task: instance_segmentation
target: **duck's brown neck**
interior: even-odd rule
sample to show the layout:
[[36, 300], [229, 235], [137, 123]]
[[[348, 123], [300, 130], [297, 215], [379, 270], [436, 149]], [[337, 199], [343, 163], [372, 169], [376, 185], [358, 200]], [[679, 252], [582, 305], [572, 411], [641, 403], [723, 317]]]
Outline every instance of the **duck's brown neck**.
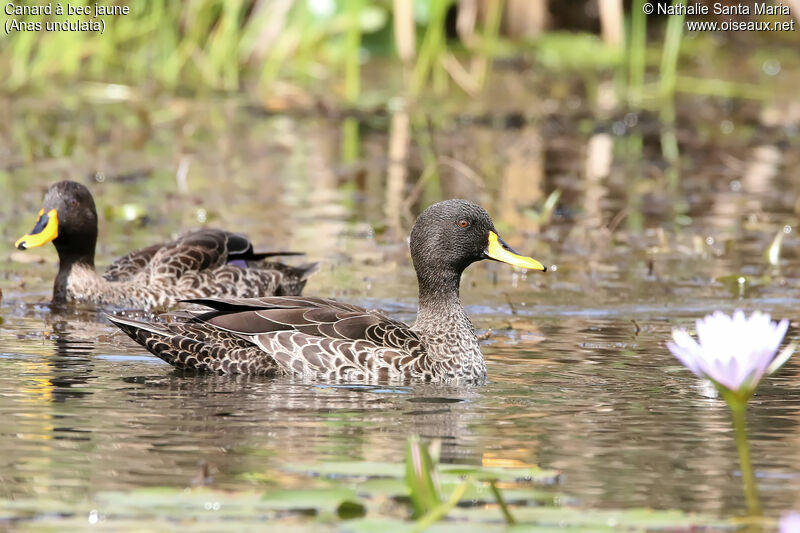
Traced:
[[420, 315], [441, 313], [447, 309], [461, 307], [459, 296], [461, 272], [450, 269], [425, 269], [417, 272], [419, 292], [419, 311]]
[[431, 269], [418, 273], [419, 289], [419, 307], [417, 319], [412, 329], [418, 333], [424, 341], [430, 362], [436, 367], [437, 373], [448, 378], [484, 379], [486, 373], [485, 364], [473, 326], [460, 301], [459, 288], [461, 273], [446, 269], [438, 270]]
[[95, 272], [94, 255], [94, 250], [90, 253], [67, 253], [59, 249], [59, 271], [54, 282], [53, 295], [53, 303], [62, 303], [66, 302], [68, 293], [68, 282], [74, 268], [79, 267], [90, 270], [91, 272]]

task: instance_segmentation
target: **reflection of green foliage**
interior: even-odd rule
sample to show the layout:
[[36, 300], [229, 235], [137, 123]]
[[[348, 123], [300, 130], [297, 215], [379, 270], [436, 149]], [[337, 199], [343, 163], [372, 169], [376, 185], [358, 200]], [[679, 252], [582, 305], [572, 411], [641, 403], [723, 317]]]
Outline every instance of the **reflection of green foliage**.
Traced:
[[620, 64], [623, 58], [622, 51], [617, 47], [608, 46], [597, 36], [591, 34], [579, 33], [551, 32], [541, 36], [534, 42], [537, 62], [548, 68], [556, 70], [596, 70], [611, 69]]
[[525, 210], [524, 213], [526, 217], [535, 222], [538, 227], [543, 227], [550, 223], [553, 214], [561, 196], [561, 189], [556, 189], [546, 198], [539, 210], [529, 209]]

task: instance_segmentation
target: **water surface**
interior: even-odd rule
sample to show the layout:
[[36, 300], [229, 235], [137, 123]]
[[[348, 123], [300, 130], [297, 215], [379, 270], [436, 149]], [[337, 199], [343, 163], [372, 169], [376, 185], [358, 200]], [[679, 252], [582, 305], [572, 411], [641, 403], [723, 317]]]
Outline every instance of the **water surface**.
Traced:
[[[701, 511], [723, 517], [742, 514], [745, 507], [727, 407], [668, 353], [664, 344], [673, 325], [687, 326], [710, 310], [761, 309], [792, 320], [789, 337], [796, 337], [799, 301], [794, 172], [799, 154], [751, 136], [708, 143], [706, 150], [686, 153], [687, 176], [676, 193], [654, 187], [630, 196], [631, 177], [620, 170], [593, 182], [583, 175], [589, 135], [546, 119], [509, 130], [508, 125], [443, 123], [435, 133], [459, 137], [441, 148], [486, 178], [481, 183], [446, 169], [437, 188], [425, 192], [399, 214], [400, 228], [386, 222], [386, 120], [362, 124], [362, 163], [340, 162], [340, 122], [316, 117], [258, 116], [237, 102], [203, 102], [203, 120], [193, 115], [201, 103], [159, 102], [143, 117], [116, 107], [73, 106], [39, 113], [41, 140], [14, 124], [6, 125], [7, 145], [33, 157], [10, 161], [0, 173], [5, 192], [1, 199], [0, 283], [4, 295], [0, 309], [0, 463], [0, 497], [81, 500], [99, 492], [152, 486], [191, 487], [202, 461], [208, 464], [215, 488], [251, 488], [245, 473], [270, 473], [277, 487], [303, 486], [303, 477], [283, 471], [285, 464], [343, 460], [402, 461], [409, 434], [442, 441], [442, 461], [499, 466], [536, 465], [561, 471], [561, 480], [549, 489], [576, 505], [595, 508], [644, 507]], [[484, 386], [415, 385], [385, 387], [301, 382], [293, 379], [183, 375], [145, 352], [91, 309], [52, 309], [47, 303], [56, 266], [55, 250], [49, 246], [22, 253], [12, 249], [13, 240], [31, 228], [46, 185], [60, 178], [79, 179], [93, 188], [101, 218], [98, 263], [201, 224], [243, 231], [264, 248], [301, 249], [322, 266], [305, 293], [345, 299], [413, 321], [416, 289], [404, 235], [413, 216], [428, 201], [457, 195], [478, 200], [494, 214], [501, 233], [514, 247], [556, 268], [545, 274], [524, 274], [495, 263], [471, 266], [462, 282], [462, 298], [480, 333], [491, 332], [483, 347], [491, 380]], [[771, 517], [800, 504], [800, 363], [792, 361], [759, 389], [748, 410], [751, 448], [765, 510]], [[564, 192], [557, 212], [542, 228], [514, 202], [523, 197], [533, 207], [557, 187]], [[59, 155], [47, 143], [64, 135], [65, 124], [79, 124], [73, 135], [96, 146]], [[769, 266], [764, 254], [786, 225], [779, 266]], [[742, 160], [731, 168], [708, 158], [734, 150]], [[31, 116], [33, 107], [20, 100], [10, 112], [21, 121]], [[418, 176], [416, 151], [409, 162], [409, 190]], [[628, 222], [627, 213], [639, 216], [640, 226]]]

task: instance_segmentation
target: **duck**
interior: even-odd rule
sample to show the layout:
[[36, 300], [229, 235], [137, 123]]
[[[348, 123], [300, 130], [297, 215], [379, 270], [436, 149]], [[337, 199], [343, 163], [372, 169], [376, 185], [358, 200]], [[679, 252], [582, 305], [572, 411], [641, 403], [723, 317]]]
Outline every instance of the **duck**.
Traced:
[[213, 297], [245, 298], [301, 294], [308, 278], [316, 269], [315, 263], [298, 266], [263, 259], [280, 255], [301, 255], [294, 252], [256, 252], [250, 240], [243, 234], [209, 228], [191, 231], [174, 240], [134, 251], [112, 262], [100, 276], [95, 269], [95, 254], [98, 231], [98, 218], [93, 196], [87, 187], [75, 181], [65, 180], [53, 184], [47, 190], [33, 230], [16, 241], [14, 246], [21, 250], [42, 246], [52, 241], [58, 253], [59, 269], [54, 283], [52, 300], [54, 304], [83, 303], [149, 311], [166, 309], [184, 299]]
[[489, 214], [478, 205], [465, 200], [454, 199], [432, 204], [417, 218], [410, 235], [410, 252], [418, 283], [418, 313], [414, 325], [408, 325], [381, 312], [327, 298], [304, 296], [278, 296], [259, 298], [202, 298], [188, 300], [203, 307], [165, 321], [141, 320], [109, 314], [108, 319], [130, 337], [160, 359], [183, 371], [270, 376], [290, 376], [320, 380], [355, 382], [403, 382], [408, 380], [433, 382], [480, 381], [487, 378], [485, 361], [473, 326], [459, 298], [461, 273], [471, 264], [487, 258], [520, 268], [546, 272], [546, 267], [536, 259], [518, 254], [500, 238]]

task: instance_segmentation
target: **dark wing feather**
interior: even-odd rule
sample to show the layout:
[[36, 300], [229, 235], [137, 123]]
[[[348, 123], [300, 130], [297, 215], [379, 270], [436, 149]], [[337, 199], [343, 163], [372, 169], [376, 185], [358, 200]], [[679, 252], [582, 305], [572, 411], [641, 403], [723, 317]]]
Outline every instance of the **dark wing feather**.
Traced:
[[168, 281], [180, 278], [185, 272], [197, 272], [222, 267], [232, 260], [245, 260], [253, 257], [252, 244], [245, 236], [216, 229], [202, 229], [189, 233], [170, 243], [164, 244], [153, 259], [153, 270], [150, 281], [157, 282], [162, 278]]
[[252, 243], [246, 236], [238, 233], [233, 233], [227, 232], [227, 245], [228, 261], [240, 260], [251, 261], [259, 261], [269, 257], [284, 256], [291, 256], [306, 255], [302, 252], [282, 251], [256, 252]]
[[157, 244], [128, 254], [112, 263], [104, 274], [104, 278], [110, 281], [125, 281], [152, 267], [155, 283], [164, 276], [178, 278], [187, 271], [198, 271], [226, 264], [228, 254], [229, 236], [235, 236], [232, 242], [235, 249], [240, 252], [245, 252], [241, 248], [244, 244], [252, 250], [252, 246], [245, 237], [220, 230], [204, 229], [191, 232], [171, 242]]
[[203, 304], [215, 310], [197, 315], [196, 320], [242, 335], [255, 336], [280, 331], [295, 331], [315, 337], [356, 341], [361, 340], [373, 342], [379, 346], [401, 348], [407, 346], [410, 341], [420, 342], [419, 336], [407, 325], [376, 312], [368, 311], [362, 307], [322, 298], [301, 297], [274, 297], [243, 299], [196, 299], [189, 302]]
[[300, 309], [323, 308], [332, 308], [340, 310], [367, 313], [366, 309], [358, 306], [320, 297], [302, 296], [274, 296], [270, 297], [248, 298], [198, 298], [181, 300], [186, 303], [200, 304], [218, 311], [233, 311], [277, 309]]
[[249, 259], [253, 252], [253, 246], [249, 239], [244, 235], [236, 233], [232, 233], [226, 232], [227, 241], [226, 246], [227, 251], [230, 257], [236, 259]]

